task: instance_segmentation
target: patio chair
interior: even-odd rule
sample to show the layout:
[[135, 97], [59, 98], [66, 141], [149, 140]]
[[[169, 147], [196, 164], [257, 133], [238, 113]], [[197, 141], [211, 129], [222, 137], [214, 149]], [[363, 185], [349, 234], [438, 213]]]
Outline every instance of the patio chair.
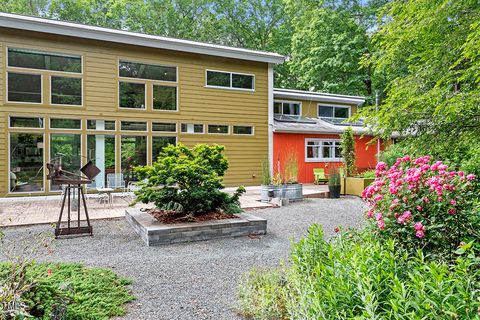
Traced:
[[315, 168], [313, 169], [315, 180], [315, 184], [319, 184], [321, 183], [325, 184], [328, 183], [328, 179], [325, 175], [325, 169], [323, 168]]
[[123, 173], [110, 173], [108, 174], [107, 175], [107, 187], [115, 190], [117, 189], [121, 189], [123, 193], [124, 192], [126, 191], [125, 181], [124, 178]]

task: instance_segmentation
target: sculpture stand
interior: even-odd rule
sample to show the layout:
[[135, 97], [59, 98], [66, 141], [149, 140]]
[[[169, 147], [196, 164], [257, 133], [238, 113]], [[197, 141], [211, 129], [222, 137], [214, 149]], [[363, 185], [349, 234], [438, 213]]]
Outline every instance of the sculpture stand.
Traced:
[[[58, 238], [58, 236], [69, 235], [73, 235], [88, 234], [93, 237], [93, 230], [89, 218], [85, 196], [83, 190], [82, 184], [78, 184], [67, 184], [63, 197], [62, 201], [62, 205], [59, 217], [58, 222], [55, 229], [55, 238]], [[72, 222], [71, 205], [71, 193], [76, 189], [77, 191], [77, 218], [75, 224], [75, 218]], [[81, 219], [80, 215], [81, 207], [81, 200], [84, 208], [87, 226], [81, 226]], [[65, 204], [67, 201], [67, 218], [66, 227], [61, 227], [63, 213], [65, 208]]]

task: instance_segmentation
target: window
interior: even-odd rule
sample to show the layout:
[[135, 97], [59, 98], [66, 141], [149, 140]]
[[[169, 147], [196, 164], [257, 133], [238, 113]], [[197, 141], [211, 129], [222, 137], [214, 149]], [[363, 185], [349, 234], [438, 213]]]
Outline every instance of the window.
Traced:
[[135, 83], [125, 82], [119, 81], [119, 106], [122, 108], [145, 109], [145, 101], [146, 96], [145, 91], [145, 83]]
[[233, 126], [233, 134], [238, 135], [253, 135], [253, 127], [251, 126]]
[[331, 106], [319, 105], [318, 108], [318, 117], [323, 118], [332, 118], [345, 119], [349, 118], [350, 114], [350, 107], [346, 106]]
[[206, 70], [206, 85], [212, 87], [217, 87], [234, 89], [249, 90], [254, 90], [254, 85], [255, 79], [254, 75], [226, 72], [218, 71]]
[[21, 117], [10, 117], [10, 121], [9, 126], [13, 128], [44, 128], [44, 119], [42, 118]]
[[173, 111], [177, 110], [177, 87], [167, 86], [153, 85], [153, 110], [162, 110]]
[[203, 124], [182, 123], [181, 126], [181, 132], [184, 133], [203, 133], [204, 131], [204, 129]]
[[50, 128], [55, 129], [81, 129], [81, 120], [79, 119], [67, 119], [57, 118], [53, 118], [51, 119], [50, 120]]
[[35, 69], [67, 72], [78, 73], [82, 73], [82, 61], [81, 56], [69, 55], [22, 49], [12, 48], [8, 48], [8, 67], [14, 67]]
[[177, 68], [174, 66], [167, 66], [148, 64], [131, 62], [123, 61], [119, 61], [119, 76], [124, 77], [142, 79], [153, 80], [166, 81], [177, 82]]
[[114, 131], [116, 130], [115, 120], [87, 120], [87, 129], [90, 130], [95, 130]]
[[152, 162], [156, 162], [158, 158], [158, 157], [165, 147], [169, 145], [176, 145], [176, 137], [170, 136], [163, 136], [165, 137], [159, 136], [153, 136], [152, 139]]
[[137, 166], [145, 166], [147, 163], [147, 136], [121, 136], [121, 171], [124, 175], [124, 178], [126, 182], [137, 179], [132, 169]]
[[[78, 173], [81, 166], [81, 134], [59, 133], [51, 133], [50, 136], [50, 162], [60, 162], [62, 165], [62, 169], [74, 173]], [[52, 183], [51, 188], [53, 190], [60, 190], [60, 186]]]
[[42, 103], [42, 75], [32, 74], [16, 73], [8, 72], [8, 101], [14, 102], [37, 103]]
[[229, 126], [227, 125], [208, 125], [207, 130], [208, 133], [211, 134], [229, 134]]
[[51, 104], [69, 105], [73, 105], [82, 106], [82, 78], [65, 77], [55, 76], [51, 76]]
[[301, 103], [297, 102], [281, 101], [275, 101], [274, 104], [274, 114], [277, 115], [301, 115]]
[[130, 121], [121, 121], [121, 130], [130, 131], [147, 131], [147, 126], [146, 122]]
[[93, 135], [87, 135], [87, 161], [90, 160], [101, 170], [90, 186], [98, 188], [102, 188], [107, 186], [106, 178], [108, 174], [115, 173], [115, 135], [110, 135], [97, 134]]
[[152, 125], [152, 131], [159, 132], [175, 132], [177, 131], [177, 127], [176, 123], [165, 123], [153, 122]]
[[306, 161], [336, 161], [342, 161], [340, 145], [340, 141], [333, 140], [306, 139]]
[[43, 157], [44, 153], [44, 136], [40, 133], [12, 133], [10, 135], [10, 147], [9, 190], [11, 192], [32, 192], [43, 191], [44, 187], [44, 175], [43, 171], [44, 165], [44, 161]]

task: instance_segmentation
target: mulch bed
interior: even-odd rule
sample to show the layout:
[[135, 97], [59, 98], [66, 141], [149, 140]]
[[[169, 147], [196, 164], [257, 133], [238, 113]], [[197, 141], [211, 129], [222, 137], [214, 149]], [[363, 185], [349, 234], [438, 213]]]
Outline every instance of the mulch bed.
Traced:
[[223, 212], [211, 212], [202, 214], [198, 216], [180, 214], [174, 211], [162, 210], [156, 209], [152, 209], [147, 211], [150, 215], [160, 222], [166, 224], [170, 224], [190, 222], [196, 222], [216, 220], [231, 219], [239, 218], [237, 215], [227, 214]]

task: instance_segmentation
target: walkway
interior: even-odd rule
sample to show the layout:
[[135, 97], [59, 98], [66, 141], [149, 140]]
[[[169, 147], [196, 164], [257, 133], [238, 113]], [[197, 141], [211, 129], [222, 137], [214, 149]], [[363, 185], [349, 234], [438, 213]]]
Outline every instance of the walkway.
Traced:
[[[35, 224], [53, 223], [57, 222], [58, 217], [61, 205], [60, 200], [60, 196], [38, 196], [36, 197], [0, 198], [0, 226], [30, 225]], [[124, 212], [132, 200], [132, 196], [126, 193], [122, 193], [113, 195], [113, 202], [111, 207], [102, 203], [93, 195], [88, 197], [87, 202], [90, 219], [94, 220], [99, 219], [107, 219], [124, 217]], [[253, 186], [251, 187], [246, 187], [247, 192], [240, 198], [242, 209], [249, 210], [272, 207], [272, 204], [260, 202], [260, 186]], [[304, 185], [304, 193], [305, 197], [319, 197], [328, 190], [328, 186]], [[233, 192], [236, 188], [226, 188], [225, 191], [229, 192]], [[136, 207], [146, 207], [146, 204], [137, 204]], [[66, 221], [66, 215], [62, 221]]]

